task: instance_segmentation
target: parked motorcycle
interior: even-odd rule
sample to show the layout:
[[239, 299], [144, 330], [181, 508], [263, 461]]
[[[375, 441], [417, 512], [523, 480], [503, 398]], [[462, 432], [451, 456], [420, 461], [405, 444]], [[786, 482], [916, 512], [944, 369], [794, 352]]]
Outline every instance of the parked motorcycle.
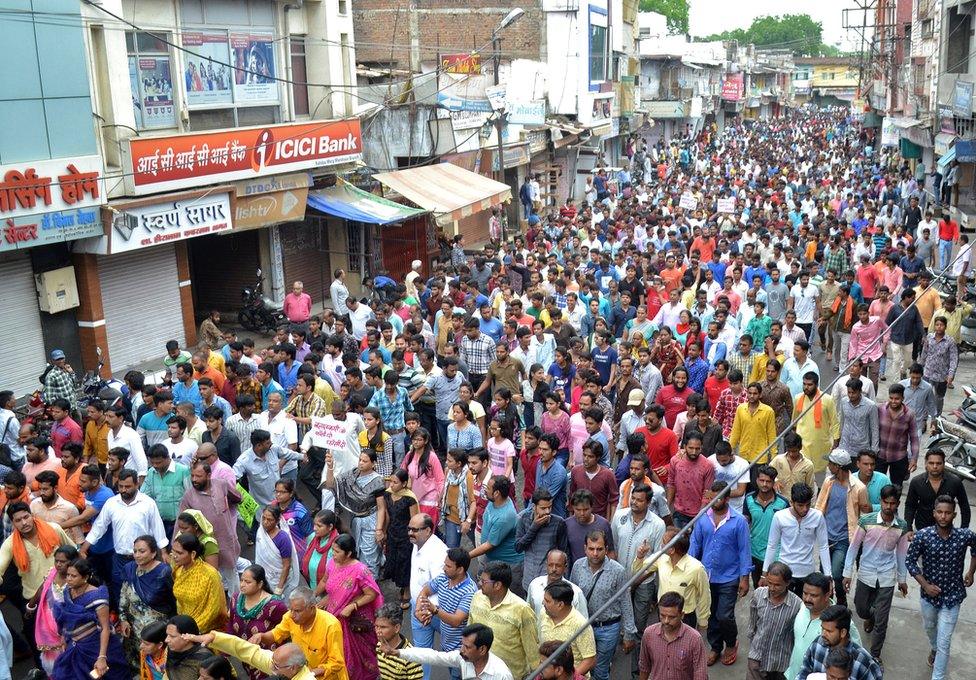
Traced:
[[103, 378], [101, 372], [104, 365], [102, 358], [102, 351], [100, 347], [96, 347], [96, 352], [98, 359], [97, 367], [87, 372], [83, 378], [77, 401], [79, 411], [84, 419], [88, 404], [95, 400], [101, 400], [108, 406], [114, 406], [122, 400], [124, 382], [113, 378]]
[[286, 320], [281, 305], [263, 294], [263, 281], [262, 270], [258, 268], [256, 284], [252, 287], [246, 287], [242, 289], [242, 307], [238, 312], [238, 322], [244, 328], [251, 331], [263, 332], [271, 334]]
[[968, 427], [950, 422], [944, 418], [939, 417], [934, 420], [935, 433], [928, 444], [928, 451], [938, 450], [942, 451], [945, 457], [945, 468], [967, 480], [976, 482], [976, 432]]

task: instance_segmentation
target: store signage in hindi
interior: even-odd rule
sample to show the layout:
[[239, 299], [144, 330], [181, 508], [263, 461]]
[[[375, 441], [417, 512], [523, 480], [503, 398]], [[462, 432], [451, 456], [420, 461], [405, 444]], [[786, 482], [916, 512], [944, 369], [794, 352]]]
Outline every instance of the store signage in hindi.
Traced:
[[362, 156], [361, 123], [354, 118], [345, 120], [302, 123], [160, 137], [130, 138], [124, 148], [130, 172], [126, 177], [127, 189], [137, 195], [245, 179], [290, 171], [335, 165], [359, 160]]
[[545, 124], [546, 108], [545, 100], [534, 100], [525, 102], [507, 102], [506, 107], [507, 119], [510, 124], [540, 126]]
[[472, 74], [481, 73], [482, 64], [480, 55], [476, 53], [461, 53], [459, 54], [446, 54], [441, 57], [441, 68], [443, 72], [457, 74]]
[[96, 206], [92, 208], [51, 212], [42, 214], [7, 218], [0, 221], [0, 252], [18, 250], [43, 245], [99, 236], [103, 235], [103, 225], [100, 219], [100, 210]]
[[168, 201], [138, 206], [119, 206], [113, 213], [110, 240], [112, 254], [119, 253], [221, 232], [233, 227], [230, 193], [214, 193], [173, 201]]
[[36, 161], [0, 166], [0, 220], [25, 216], [35, 216], [42, 213], [93, 207], [104, 203], [102, 180], [102, 164], [99, 156], [85, 156], [73, 158]]
[[329, 419], [313, 417], [311, 420], [311, 427], [313, 436], [318, 444], [329, 450], [345, 450], [347, 443], [347, 423], [342, 421], [337, 421], [333, 419]]
[[482, 111], [461, 110], [449, 111], [452, 127], [454, 131], [479, 128], [488, 120], [489, 114]]
[[731, 73], [725, 75], [722, 84], [722, 92], [721, 99], [728, 101], [738, 101], [742, 99], [744, 94], [744, 73]]

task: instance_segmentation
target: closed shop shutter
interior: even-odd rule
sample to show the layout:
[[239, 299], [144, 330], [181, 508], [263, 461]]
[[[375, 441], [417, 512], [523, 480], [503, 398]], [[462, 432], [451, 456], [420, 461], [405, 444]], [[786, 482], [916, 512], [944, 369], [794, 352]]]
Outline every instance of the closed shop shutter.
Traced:
[[241, 305], [241, 289], [254, 286], [259, 265], [259, 236], [268, 232], [255, 229], [237, 233], [209, 236], [191, 239], [187, 242], [191, 268], [196, 311], [202, 316], [217, 309], [229, 318], [236, 318], [236, 313]]
[[152, 359], [158, 359], [161, 367], [167, 341], [175, 338], [183, 347], [185, 340], [175, 250], [173, 245], [165, 245], [99, 259], [99, 272], [111, 364], [114, 373], [119, 376], [122, 371]]
[[0, 371], [0, 389], [13, 391], [18, 397], [40, 388], [38, 377], [43, 371], [46, 364], [46, 357], [35, 284], [30, 259], [27, 254], [21, 253], [12, 256], [10, 260], [0, 260], [0, 280], [3, 284], [3, 297], [2, 322], [0, 326], [0, 347], [4, 348], [5, 360]]
[[328, 296], [332, 278], [330, 266], [327, 221], [310, 215], [304, 222], [282, 224], [279, 229], [286, 291], [290, 292], [294, 281], [303, 281], [305, 292], [311, 296], [314, 304], [318, 304]]

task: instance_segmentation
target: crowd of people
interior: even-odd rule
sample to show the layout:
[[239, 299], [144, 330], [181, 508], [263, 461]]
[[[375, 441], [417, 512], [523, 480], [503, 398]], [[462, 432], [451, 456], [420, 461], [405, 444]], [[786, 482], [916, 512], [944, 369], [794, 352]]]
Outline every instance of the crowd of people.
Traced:
[[[0, 571], [5, 599], [1, 673], [15, 658], [32, 658], [34, 677], [180, 680], [281, 677], [303, 680], [429, 680], [432, 666], [448, 667], [452, 678], [523, 679], [538, 668], [542, 678], [608, 680], [614, 665], [636, 678], [701, 680], [712, 665], [739, 666], [748, 679], [881, 679], [892, 599], [917, 581], [933, 680], [946, 678], [952, 632], [976, 568], [976, 547], [966, 490], [939, 452], [921, 447], [957, 371], [960, 328], [973, 306], [932, 284], [949, 275], [964, 295], [971, 259], [969, 240], [920, 190], [915, 170], [844, 111], [805, 108], [779, 118], [715, 129], [648, 149], [641, 142], [627, 149], [648, 172], [595, 173], [583, 200], [546, 211], [529, 199], [525, 230], [470, 257], [459, 235], [445, 262], [418, 263], [376, 308], [349, 294], [343, 270], [336, 270], [331, 303], [318, 316], [299, 282], [284, 301], [288, 323], [265, 349], [220, 327], [219, 313], [205, 320], [194, 351], [168, 342], [159, 385], [130, 370], [120, 400], [91, 402], [77, 415], [71, 368], [57, 349], [42, 379], [53, 422], [48, 432], [14, 417], [12, 392], [0, 392], [3, 485]], [[823, 366], [846, 372], [828, 392]], [[739, 631], [735, 610], [748, 609], [748, 630]]]

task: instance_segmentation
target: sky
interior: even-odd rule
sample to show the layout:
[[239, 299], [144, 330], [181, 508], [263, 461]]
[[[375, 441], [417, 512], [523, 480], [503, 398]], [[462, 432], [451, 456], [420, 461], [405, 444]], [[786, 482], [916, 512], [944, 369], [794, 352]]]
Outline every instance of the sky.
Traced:
[[[690, 33], [694, 36], [702, 36], [740, 28], [748, 28], [754, 18], [766, 15], [809, 14], [814, 20], [823, 23], [823, 42], [831, 45], [844, 40], [843, 49], [859, 42], [859, 36], [853, 31], [848, 35], [844, 28], [843, 10], [857, 8], [854, 0], [780, 0], [689, 0], [690, 10]], [[862, 15], [852, 12], [848, 14], [849, 20], [862, 20]]]

